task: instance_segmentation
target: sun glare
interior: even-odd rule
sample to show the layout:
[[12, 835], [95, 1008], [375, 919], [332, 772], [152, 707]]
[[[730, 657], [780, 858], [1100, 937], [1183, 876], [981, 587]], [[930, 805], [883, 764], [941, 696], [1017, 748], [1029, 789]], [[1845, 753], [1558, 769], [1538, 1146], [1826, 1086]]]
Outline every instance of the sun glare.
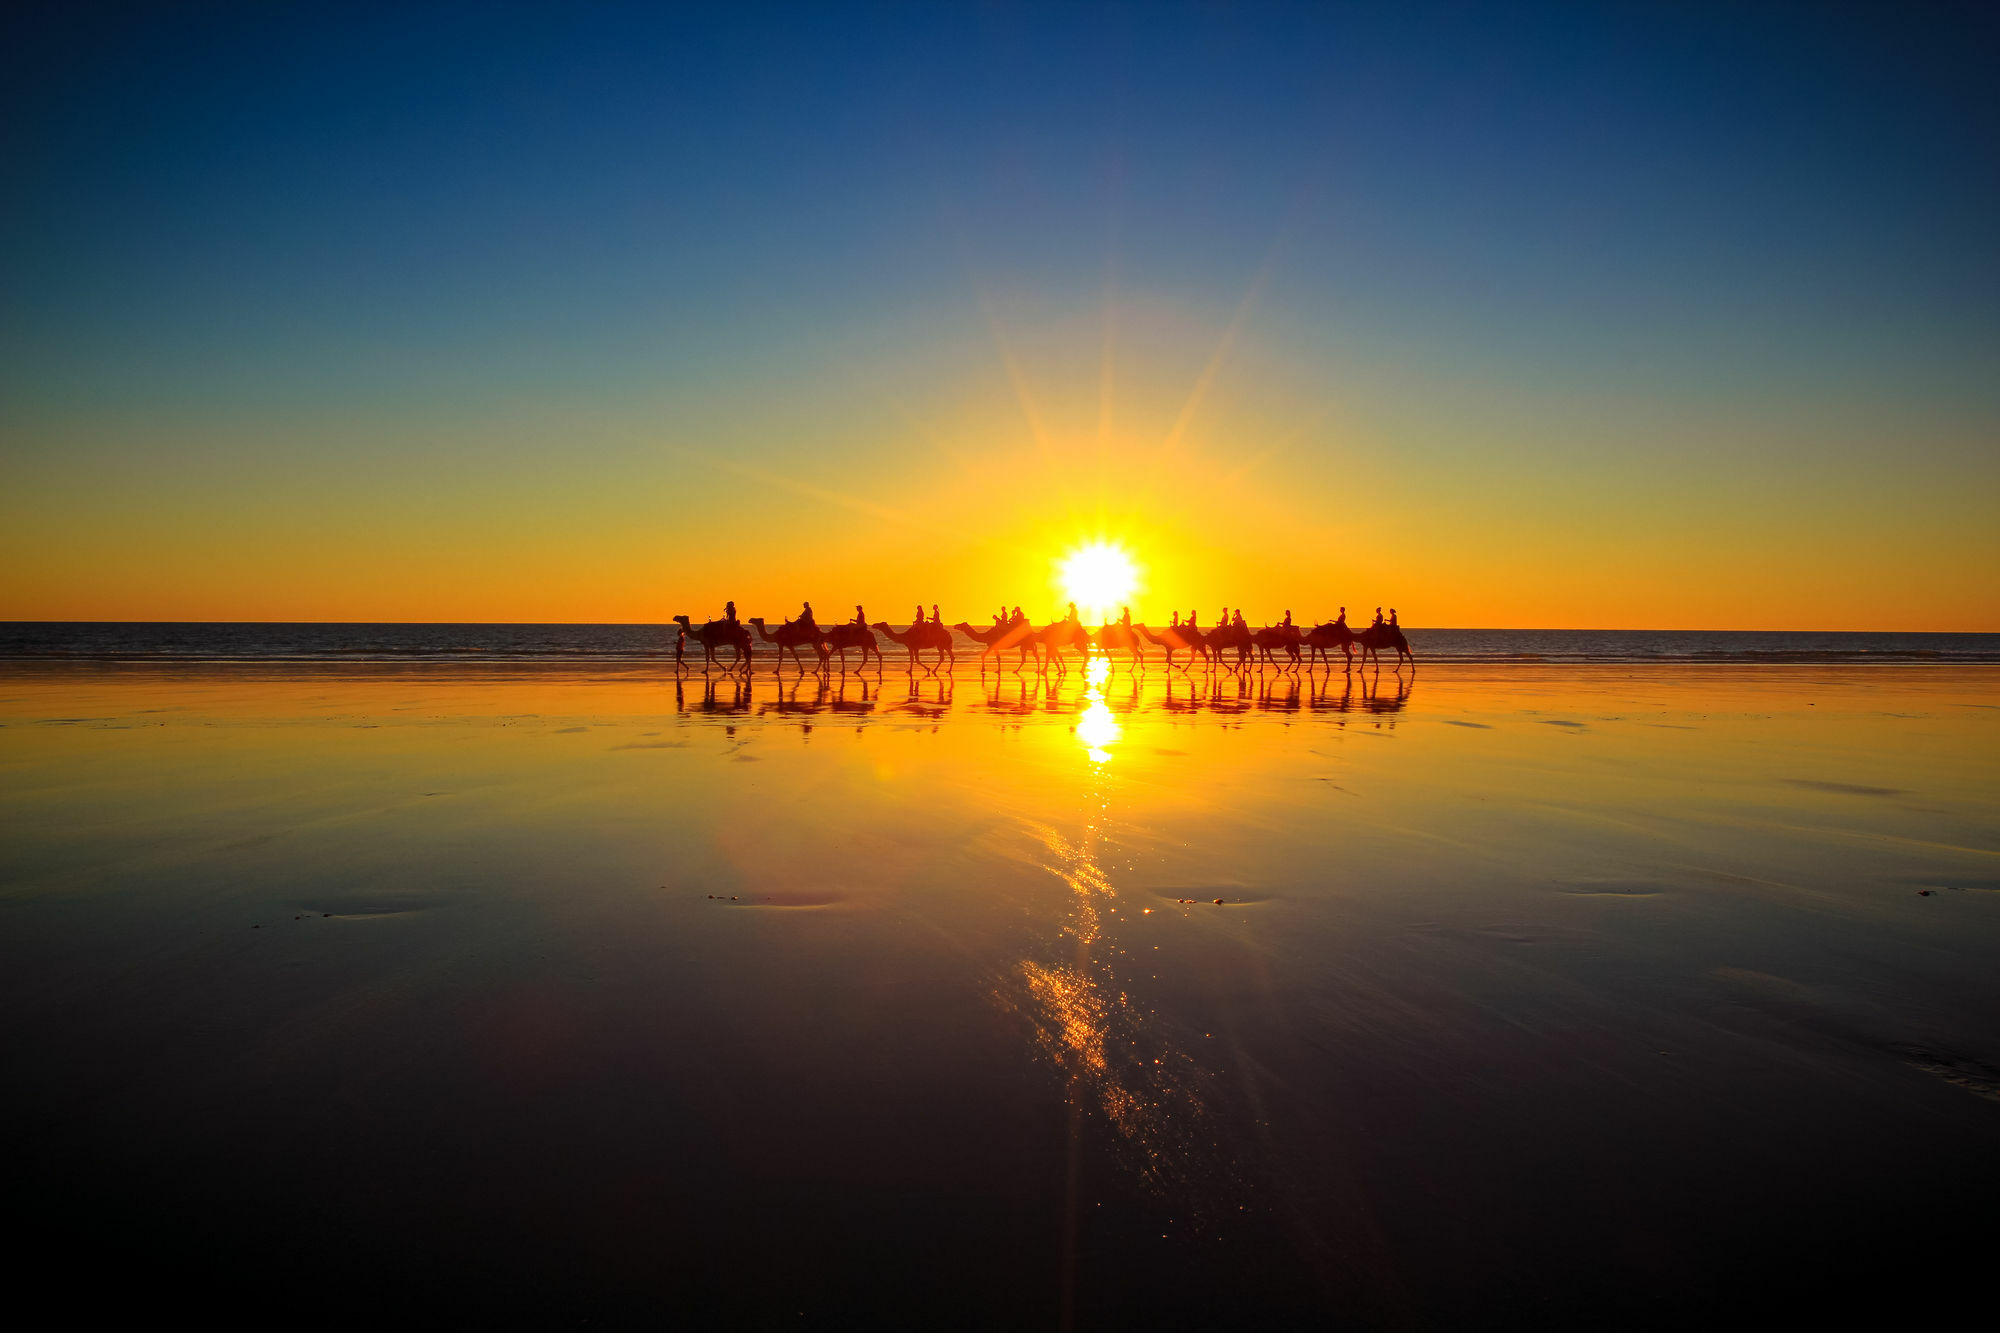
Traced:
[[1100, 541], [1075, 548], [1064, 557], [1060, 566], [1060, 583], [1065, 596], [1076, 603], [1085, 619], [1101, 621], [1117, 617], [1120, 607], [1129, 602], [1138, 585], [1138, 574], [1131, 557], [1121, 546]]

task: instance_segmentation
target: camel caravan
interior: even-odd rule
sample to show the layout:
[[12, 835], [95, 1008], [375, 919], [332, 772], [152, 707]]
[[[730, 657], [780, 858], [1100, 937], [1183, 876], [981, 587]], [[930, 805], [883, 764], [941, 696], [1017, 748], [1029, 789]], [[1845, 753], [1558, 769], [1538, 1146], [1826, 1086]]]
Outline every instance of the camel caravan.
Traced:
[[884, 662], [881, 638], [907, 651], [909, 670], [951, 668], [957, 659], [954, 631], [979, 644], [981, 669], [1016, 654], [1014, 669], [1067, 670], [1064, 654], [1072, 652], [1083, 665], [1093, 648], [1106, 655], [1129, 651], [1133, 665], [1143, 667], [1146, 643], [1164, 649], [1167, 666], [1243, 669], [1254, 665], [1284, 669], [1333, 663], [1335, 652], [1350, 667], [1358, 654], [1364, 666], [1392, 650], [1396, 669], [1416, 662], [1392, 607], [1386, 620], [1378, 606], [1373, 624], [1357, 631], [1348, 627], [1344, 606], [1336, 618], [1308, 629], [1293, 624], [1289, 610], [1280, 624], [1254, 627], [1226, 607], [1216, 626], [1203, 629], [1194, 611], [1157, 630], [1131, 621], [1129, 611], [1093, 630], [1082, 624], [1072, 602], [1065, 617], [1039, 628], [1031, 625], [1018, 607], [999, 610], [990, 626], [978, 627], [963, 621], [947, 627], [934, 603], [927, 618], [920, 604], [911, 626], [900, 632], [884, 621], [868, 622], [858, 604], [853, 621], [821, 627], [807, 602], [799, 616], [772, 629], [761, 616], [739, 621], [732, 601], [722, 618], [695, 625], [689, 615], [676, 615], [675, 665], [683, 665], [690, 638], [702, 649], [704, 671], [721, 664], [720, 649], [733, 649], [727, 670], [751, 667], [754, 636], [805, 670], [809, 652], [815, 670], [828, 670], [836, 653], [844, 672], [850, 652], [858, 650], [863, 670], [873, 655], [878, 671]]

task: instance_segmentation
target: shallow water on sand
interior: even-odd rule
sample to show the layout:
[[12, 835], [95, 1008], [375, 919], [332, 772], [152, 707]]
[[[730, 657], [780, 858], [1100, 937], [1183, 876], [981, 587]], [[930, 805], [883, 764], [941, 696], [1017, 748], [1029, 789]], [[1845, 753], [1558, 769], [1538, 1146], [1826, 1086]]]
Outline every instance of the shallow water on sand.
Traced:
[[0, 1042], [17, 1212], [37, 1219], [27, 1263], [84, 1250], [146, 1297], [277, 1295], [293, 1313], [405, 1303], [560, 1320], [649, 1312], [755, 1325], [827, 1322], [1099, 1326], [1281, 1317], [1428, 1324], [1671, 1318], [1751, 1304], [1845, 1306], [1877, 1282], [1939, 1291], [1983, 1269], [2000, 1154], [2000, 667], [1463, 667], [1193, 679], [1157, 668], [1044, 681], [1014, 676], [686, 679], [633, 670], [19, 667], [0, 677]]

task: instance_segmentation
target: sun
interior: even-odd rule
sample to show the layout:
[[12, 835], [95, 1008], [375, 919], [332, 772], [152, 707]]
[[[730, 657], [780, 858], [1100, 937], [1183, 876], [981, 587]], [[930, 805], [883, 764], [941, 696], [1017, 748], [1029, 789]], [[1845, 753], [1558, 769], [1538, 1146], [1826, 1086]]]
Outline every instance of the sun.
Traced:
[[1122, 546], [1101, 540], [1073, 548], [1060, 561], [1058, 582], [1065, 596], [1077, 604], [1079, 611], [1086, 619], [1101, 620], [1116, 617], [1120, 607], [1129, 602], [1138, 585], [1138, 571], [1130, 555]]

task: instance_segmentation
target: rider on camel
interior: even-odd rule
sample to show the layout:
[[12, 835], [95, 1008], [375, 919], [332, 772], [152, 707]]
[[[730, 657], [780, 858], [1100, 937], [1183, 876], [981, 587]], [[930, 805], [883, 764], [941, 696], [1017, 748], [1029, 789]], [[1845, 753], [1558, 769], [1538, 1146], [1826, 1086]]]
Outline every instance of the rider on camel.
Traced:
[[1379, 628], [1384, 624], [1384, 620], [1381, 607], [1379, 605], [1375, 610], [1374, 618], [1372, 623], [1371, 628]]
[[1396, 609], [1392, 607], [1390, 610], [1387, 625], [1393, 629], [1399, 629]]
[[867, 623], [864, 616], [862, 604], [856, 604], [856, 614], [852, 623], [857, 626], [865, 627]]

